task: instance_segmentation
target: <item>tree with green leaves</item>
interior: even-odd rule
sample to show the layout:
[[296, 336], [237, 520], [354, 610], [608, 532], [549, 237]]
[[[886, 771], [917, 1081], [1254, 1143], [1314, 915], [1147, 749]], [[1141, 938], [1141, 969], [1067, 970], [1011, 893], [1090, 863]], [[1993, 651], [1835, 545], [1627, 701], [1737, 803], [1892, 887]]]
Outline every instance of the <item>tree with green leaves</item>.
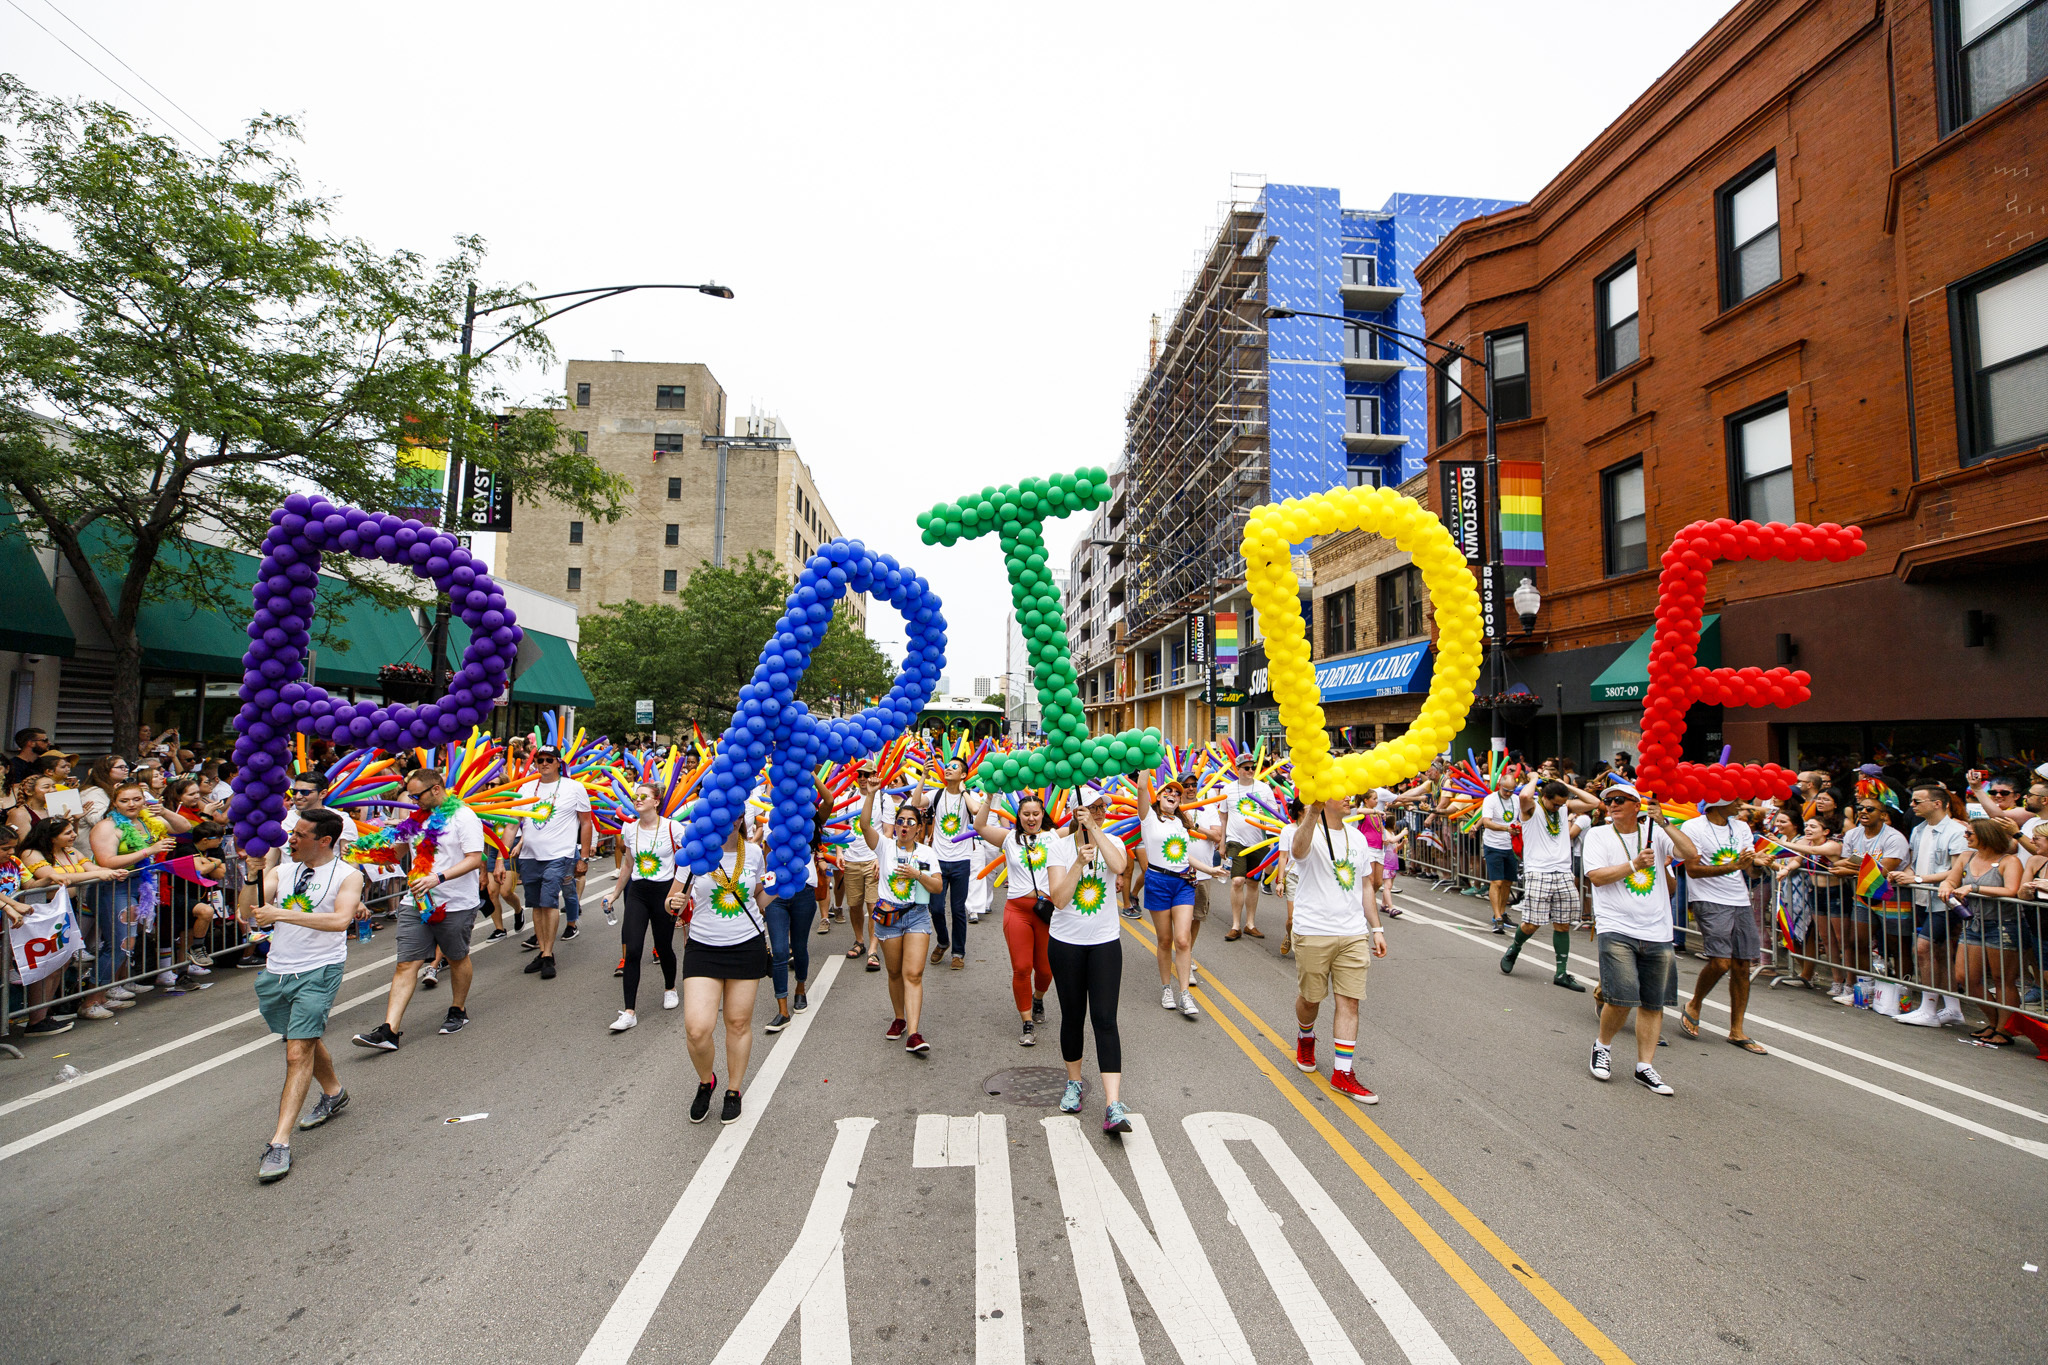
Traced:
[[684, 614], [673, 605], [629, 600], [605, 605], [579, 619], [578, 663], [595, 700], [582, 722], [594, 732], [617, 736], [641, 729], [635, 718], [635, 701], [651, 697], [655, 705], [655, 729], [671, 733], [687, 729], [689, 718], [685, 718], [683, 643], [688, 630]]
[[[263, 115], [212, 156], [193, 155], [109, 105], [41, 98], [12, 76], [0, 75], [0, 482], [33, 543], [57, 548], [114, 645], [113, 725], [119, 748], [133, 745], [142, 686], [138, 612], [146, 601], [178, 600], [240, 618], [252, 608], [229, 568], [227, 550], [255, 551], [286, 494], [315, 488], [338, 501], [382, 512], [417, 505], [398, 464], [402, 446], [445, 451], [459, 419], [462, 449], [524, 499], [566, 501], [600, 522], [622, 515], [625, 484], [571, 445], [544, 407], [488, 418], [510, 402], [487, 373], [470, 372], [476, 404], [460, 404], [453, 364], [464, 291], [483, 265], [482, 240], [462, 237], [439, 263], [329, 233], [334, 202], [307, 194], [283, 146], [298, 137], [290, 119]], [[419, 585], [396, 583], [361, 562], [330, 556], [322, 593], [326, 621], [353, 596], [399, 607], [429, 600]], [[499, 355], [544, 361], [553, 353], [536, 330]], [[483, 289], [480, 301], [510, 304], [531, 290]]]

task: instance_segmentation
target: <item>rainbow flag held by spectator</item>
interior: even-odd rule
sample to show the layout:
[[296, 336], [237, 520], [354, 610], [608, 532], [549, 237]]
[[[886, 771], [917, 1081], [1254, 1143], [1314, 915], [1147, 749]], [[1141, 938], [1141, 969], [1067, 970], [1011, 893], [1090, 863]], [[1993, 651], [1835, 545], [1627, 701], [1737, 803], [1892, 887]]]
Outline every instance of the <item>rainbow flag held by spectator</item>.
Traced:
[[1499, 485], [1502, 561], [1506, 566], [1540, 566], [1546, 563], [1542, 521], [1542, 484], [1543, 466], [1540, 462], [1502, 460], [1499, 465]]
[[1913, 908], [1910, 902], [1904, 901], [1899, 897], [1897, 890], [1873, 855], [1866, 853], [1860, 862], [1856, 884], [1855, 896], [1886, 919], [1892, 920], [1910, 917]]

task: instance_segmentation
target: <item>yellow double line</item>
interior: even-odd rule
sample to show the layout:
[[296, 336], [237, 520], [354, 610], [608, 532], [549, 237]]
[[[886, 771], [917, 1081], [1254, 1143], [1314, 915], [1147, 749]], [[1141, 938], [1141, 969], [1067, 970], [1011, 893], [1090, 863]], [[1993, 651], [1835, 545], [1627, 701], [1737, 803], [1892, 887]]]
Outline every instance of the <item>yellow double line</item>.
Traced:
[[[1272, 1083], [1360, 1180], [1398, 1219], [1528, 1361], [1562, 1365], [1561, 1360], [1404, 1197], [1383, 1177], [1289, 1078], [1303, 1074], [1291, 1067], [1295, 1049], [1204, 967], [1205, 988], [1194, 991], [1222, 1030]], [[1482, 1247], [1605, 1365], [1634, 1365], [1633, 1360], [1384, 1131], [1319, 1073], [1311, 1073], [1314, 1085]], [[1218, 1007], [1209, 991], [1220, 997], [1290, 1063], [1285, 1071]], [[1132, 921], [1123, 924], [1148, 951], [1157, 952], [1152, 933]]]

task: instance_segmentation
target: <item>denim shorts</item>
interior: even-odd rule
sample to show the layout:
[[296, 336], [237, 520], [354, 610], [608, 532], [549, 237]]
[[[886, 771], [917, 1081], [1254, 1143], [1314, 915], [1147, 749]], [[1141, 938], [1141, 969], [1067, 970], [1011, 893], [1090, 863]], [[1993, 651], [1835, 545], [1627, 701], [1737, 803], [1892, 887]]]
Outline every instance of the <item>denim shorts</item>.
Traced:
[[[935, 931], [929, 904], [914, 904], [901, 907], [900, 914], [895, 923], [887, 926], [873, 925], [873, 937], [878, 941], [899, 938], [912, 933], [931, 935]], [[878, 902], [878, 906], [889, 903]]]
[[1490, 882], [1513, 882], [1519, 875], [1519, 860], [1511, 849], [1486, 848], [1484, 854], [1486, 880]]
[[1974, 906], [1975, 914], [1963, 927], [1960, 940], [1966, 944], [1975, 944], [1997, 951], [2018, 952], [2022, 944], [2020, 906], [2001, 903], [1996, 904], [1979, 899]]
[[1947, 909], [1933, 910], [1922, 908], [1916, 910], [1914, 916], [1915, 936], [1922, 939], [1941, 940], [1954, 943], [1961, 932], [1962, 920]]
[[575, 855], [545, 860], [522, 856], [518, 861], [518, 873], [530, 908], [556, 908], [561, 904], [565, 883], [569, 889], [569, 897], [574, 898]]
[[1600, 958], [1600, 982], [1605, 1003], [1616, 1007], [1662, 1009], [1666, 1001], [1668, 984], [1675, 966], [1673, 942], [1667, 941], [1647, 941], [1616, 933], [1600, 933], [1595, 936]]

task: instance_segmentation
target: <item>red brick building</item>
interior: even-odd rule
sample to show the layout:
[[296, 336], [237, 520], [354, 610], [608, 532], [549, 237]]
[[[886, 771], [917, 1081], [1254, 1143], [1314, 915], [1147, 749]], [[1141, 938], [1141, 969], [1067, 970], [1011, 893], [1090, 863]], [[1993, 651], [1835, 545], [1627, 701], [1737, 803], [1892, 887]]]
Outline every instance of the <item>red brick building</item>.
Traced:
[[[1719, 662], [1732, 666], [1790, 661], [1814, 674], [1813, 700], [1789, 711], [1694, 709], [1694, 753], [1715, 756], [1725, 735], [1740, 760], [1838, 759], [1885, 749], [1903, 758], [2048, 756], [2048, 98], [2048, 0], [1743, 0], [1526, 205], [1462, 224], [1417, 268], [1429, 335], [1493, 360], [1501, 458], [1542, 461], [1547, 566], [1533, 572], [1544, 601], [1534, 633], [1512, 649], [1508, 676], [1544, 698], [1544, 712], [1510, 741], [1533, 752], [1552, 749], [1562, 688], [1567, 750], [1584, 761], [1632, 734], [1661, 551], [1686, 523], [1723, 516], [1861, 525], [1869, 553], [1844, 564], [1722, 566], [1710, 576], [1708, 611], [1718, 611]], [[1483, 417], [1441, 384], [1431, 423], [1432, 461], [1484, 459]]]

